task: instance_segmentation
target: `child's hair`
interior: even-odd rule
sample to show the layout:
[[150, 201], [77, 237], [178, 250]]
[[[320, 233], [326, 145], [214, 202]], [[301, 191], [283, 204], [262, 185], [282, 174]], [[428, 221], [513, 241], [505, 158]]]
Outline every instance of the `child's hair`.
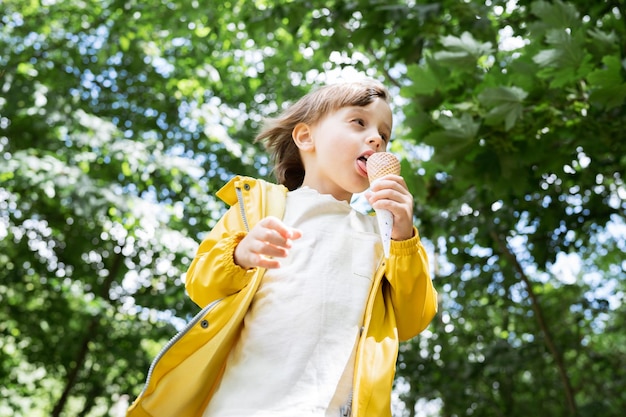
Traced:
[[276, 118], [267, 119], [255, 140], [263, 142], [271, 156], [274, 164], [274, 174], [278, 182], [290, 190], [294, 190], [301, 186], [304, 179], [304, 168], [298, 149], [293, 140], [292, 134], [293, 130], [298, 123], [314, 124], [331, 112], [344, 107], [355, 106], [363, 107], [373, 102], [376, 98], [380, 98], [389, 103], [390, 97], [388, 90], [380, 82], [370, 79], [360, 80], [360, 81], [327, 85], [310, 92], [288, 108]]

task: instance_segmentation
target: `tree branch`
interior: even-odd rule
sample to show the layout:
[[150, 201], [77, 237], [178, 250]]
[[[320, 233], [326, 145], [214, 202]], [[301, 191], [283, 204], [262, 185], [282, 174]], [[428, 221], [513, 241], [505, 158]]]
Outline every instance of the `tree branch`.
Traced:
[[[383, 71], [385, 77], [388, 81], [390, 83], [399, 88], [403, 87], [402, 86], [396, 79], [392, 77], [388, 70], [385, 66], [383, 62], [379, 62], [378, 68]], [[373, 58], [377, 61], [378, 61], [378, 56], [377, 58], [375, 51], [371, 48], [373, 47], [369, 46], [368, 51]]]
[[[89, 345], [92, 340], [96, 338], [100, 325], [100, 317], [97, 315], [91, 318], [87, 327], [87, 331], [84, 336], [81, 343], [73, 365], [68, 373], [66, 383], [62, 393], [59, 399], [55, 405], [51, 413], [51, 417], [59, 417], [63, 411], [67, 403], [70, 394], [75, 385], [78, 380], [79, 374], [83, 368], [89, 352]], [[115, 256], [109, 269], [109, 273], [101, 287], [99, 296], [110, 302], [109, 291], [111, 286], [115, 278], [120, 273], [123, 262], [124, 256], [121, 249]]]
[[506, 242], [493, 230], [490, 234], [496, 243], [501, 254], [513, 264], [514, 268], [518, 273], [528, 292], [532, 308], [538, 324], [543, 335], [547, 347], [554, 359], [564, 388], [567, 404], [571, 415], [576, 415], [577, 407], [575, 400], [574, 393], [568, 373], [562, 356], [555, 343], [544, 316], [540, 304], [529, 279], [519, 261]]

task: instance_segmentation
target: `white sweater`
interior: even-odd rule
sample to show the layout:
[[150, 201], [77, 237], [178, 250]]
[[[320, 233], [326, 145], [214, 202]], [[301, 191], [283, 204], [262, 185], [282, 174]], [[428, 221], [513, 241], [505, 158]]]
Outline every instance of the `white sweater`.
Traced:
[[347, 203], [305, 187], [288, 193], [284, 223], [302, 230], [302, 237], [295, 241], [288, 257], [281, 260], [282, 268], [267, 271], [245, 318], [241, 337], [230, 354], [222, 381], [204, 413], [204, 417], [337, 417], [341, 406], [347, 403], [351, 395], [355, 348], [361, 326], [367, 297], [375, 271], [382, 258], [382, 247], [375, 218], [356, 211]]

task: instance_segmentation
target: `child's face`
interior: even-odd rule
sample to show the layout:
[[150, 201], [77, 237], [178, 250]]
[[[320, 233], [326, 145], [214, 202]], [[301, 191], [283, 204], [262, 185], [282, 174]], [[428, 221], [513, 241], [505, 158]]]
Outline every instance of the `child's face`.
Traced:
[[332, 194], [336, 199], [349, 201], [354, 193], [362, 192], [369, 187], [365, 159], [373, 153], [385, 151], [391, 134], [392, 124], [392, 115], [390, 107], [384, 100], [378, 98], [367, 106], [362, 107], [358, 106], [344, 107], [330, 113], [311, 126], [309, 132], [312, 145], [308, 148], [300, 147], [305, 167], [305, 177], [303, 185], [307, 185], [325, 194]]

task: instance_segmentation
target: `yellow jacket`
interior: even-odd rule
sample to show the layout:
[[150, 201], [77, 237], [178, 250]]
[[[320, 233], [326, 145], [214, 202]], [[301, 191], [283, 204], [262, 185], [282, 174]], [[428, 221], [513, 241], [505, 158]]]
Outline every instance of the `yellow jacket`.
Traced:
[[[144, 389], [128, 410], [127, 417], [200, 417], [221, 377], [226, 359], [238, 336], [243, 319], [265, 272], [262, 268], [244, 270], [233, 263], [233, 252], [237, 244], [258, 221], [270, 214], [282, 219], [287, 192], [286, 187], [247, 177], [236, 177], [216, 194], [231, 207], [201, 244], [186, 276], [186, 287], [192, 300], [204, 308], [162, 350], [154, 360], [149, 370]], [[366, 307], [362, 332], [357, 349], [351, 417], [391, 417], [390, 401], [399, 341], [409, 339], [420, 333], [430, 322], [437, 310], [437, 294], [429, 276], [427, 255], [416, 231], [414, 237], [405, 241], [392, 241], [389, 259], [384, 262], [376, 273]]]

